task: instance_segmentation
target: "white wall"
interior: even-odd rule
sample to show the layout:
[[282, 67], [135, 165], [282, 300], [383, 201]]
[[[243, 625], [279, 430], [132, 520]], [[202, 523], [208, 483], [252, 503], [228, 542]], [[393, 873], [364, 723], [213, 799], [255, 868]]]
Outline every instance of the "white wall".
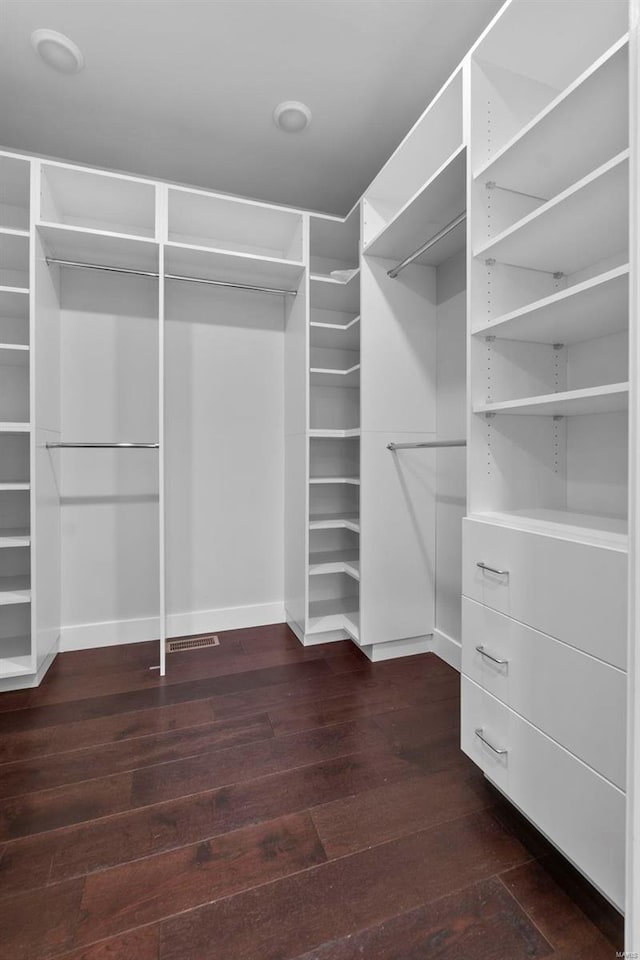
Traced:
[[[437, 267], [437, 439], [458, 439], [466, 437], [466, 272], [465, 251], [461, 252]], [[436, 518], [436, 585], [435, 620], [436, 630], [461, 643], [461, 523], [466, 511], [466, 448], [439, 449], [437, 455]]]
[[182, 283], [166, 284], [166, 381], [165, 404], [166, 428], [167, 604], [168, 636], [284, 620], [284, 305], [282, 297]]

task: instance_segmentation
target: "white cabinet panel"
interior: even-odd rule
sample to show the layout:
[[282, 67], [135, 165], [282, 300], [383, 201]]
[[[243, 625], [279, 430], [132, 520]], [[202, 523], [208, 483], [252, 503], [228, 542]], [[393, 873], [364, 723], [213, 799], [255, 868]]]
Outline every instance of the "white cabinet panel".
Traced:
[[[624, 794], [470, 680], [462, 678], [462, 748], [527, 817], [619, 908], [624, 904], [625, 826], [625, 798]], [[493, 747], [507, 752], [499, 754], [479, 739], [477, 729]]]
[[435, 528], [435, 452], [427, 449], [390, 452], [386, 447], [390, 441], [411, 442], [433, 439], [431, 434], [401, 434], [395, 433], [364, 433], [361, 438], [361, 572], [360, 587], [361, 609], [361, 643], [367, 645], [430, 634], [434, 627]]
[[[627, 556], [622, 551], [531, 533], [466, 518], [463, 522], [463, 594], [496, 610], [623, 669], [626, 663], [626, 598]], [[478, 567], [479, 562], [503, 573], [497, 573]]]
[[[626, 674], [472, 600], [463, 597], [463, 638], [462, 665], [463, 673], [620, 787], [625, 786], [626, 742]], [[490, 657], [509, 662], [498, 665]], [[483, 646], [484, 655], [476, 650], [477, 646]]]

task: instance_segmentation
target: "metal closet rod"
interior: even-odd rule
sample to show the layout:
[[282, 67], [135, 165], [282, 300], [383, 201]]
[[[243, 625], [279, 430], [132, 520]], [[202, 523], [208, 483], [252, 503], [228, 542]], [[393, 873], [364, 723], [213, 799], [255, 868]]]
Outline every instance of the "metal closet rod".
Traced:
[[423, 442], [397, 443], [392, 442], [387, 445], [387, 449], [393, 451], [401, 449], [435, 448], [450, 447], [466, 447], [467, 441], [463, 439], [458, 440], [448, 440]]
[[160, 443], [146, 443], [124, 442], [107, 443], [93, 442], [46, 442], [46, 448], [69, 448], [92, 449], [109, 449], [113, 448], [122, 449], [159, 449]]
[[460, 224], [466, 220], [466, 211], [463, 211], [409, 256], [402, 261], [395, 267], [388, 271], [387, 274], [391, 279], [396, 278], [401, 271], [446, 236]]
[[[222, 287], [247, 290], [272, 294], [296, 296], [297, 290], [279, 289], [236, 282], [224, 281], [172, 274], [164, 274], [164, 279], [169, 280], [199, 283]], [[154, 278], [159, 278], [160, 274], [157, 272], [115, 267], [92, 263], [67, 260], [50, 257], [46, 257], [47, 264], [56, 264], [68, 267], [89, 269]]]

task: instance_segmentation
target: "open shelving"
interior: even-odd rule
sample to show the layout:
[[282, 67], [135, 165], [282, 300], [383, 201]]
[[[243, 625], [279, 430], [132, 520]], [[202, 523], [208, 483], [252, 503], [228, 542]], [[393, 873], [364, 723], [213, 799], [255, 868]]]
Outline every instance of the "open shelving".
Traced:
[[342, 313], [348, 313], [356, 315], [359, 309], [360, 285], [360, 276], [358, 271], [346, 282], [325, 276], [315, 275], [310, 275], [310, 304], [312, 309]]
[[330, 550], [311, 553], [309, 560], [309, 576], [327, 575], [337, 573], [343, 573], [359, 581], [359, 550]]
[[90, 228], [41, 223], [37, 227], [47, 256], [68, 261], [95, 264], [102, 266], [152, 272], [157, 274], [159, 261], [159, 246], [155, 241], [124, 234], [110, 233]]
[[312, 385], [330, 387], [355, 388], [359, 386], [360, 378], [360, 364], [358, 363], [345, 369], [324, 367], [310, 367], [311, 381]]
[[[486, 182], [494, 182], [500, 187], [550, 198], [628, 147], [628, 38], [626, 34], [599, 58], [474, 172], [474, 178], [484, 187]], [[593, 135], [596, 126], [598, 133]]]
[[[363, 254], [402, 261], [465, 211], [461, 207], [461, 198], [465, 197], [466, 179], [466, 149], [461, 144], [424, 185], [363, 249]], [[436, 265], [464, 249], [466, 241], [466, 227], [464, 221], [413, 262]]]
[[346, 529], [356, 533], [360, 533], [360, 525], [358, 513], [350, 513], [346, 511], [336, 513], [314, 514], [310, 514], [309, 525], [310, 530]]
[[312, 312], [310, 326], [310, 339], [311, 347], [317, 347], [340, 350], [358, 350], [360, 337], [360, 316], [353, 317], [348, 314], [344, 315], [333, 312], [316, 310]]
[[165, 273], [169, 275], [185, 276], [234, 283], [255, 285], [278, 289], [296, 290], [303, 271], [303, 265], [297, 262], [255, 254], [175, 243], [170, 243], [165, 246]]
[[231, 197], [210, 194], [195, 190], [170, 187], [168, 193], [168, 241], [172, 243], [222, 250], [232, 253], [251, 254], [255, 256], [302, 263], [302, 215], [294, 211]]
[[[463, 85], [462, 70], [457, 70], [425, 111], [371, 184], [363, 197], [363, 248], [370, 253], [374, 252], [369, 246], [397, 217], [400, 221], [404, 210], [411, 219], [413, 202], [417, 199], [416, 213], [421, 205], [420, 196], [426, 182], [461, 149], [463, 142]], [[429, 223], [422, 223], [422, 229], [428, 231]], [[375, 256], [385, 256], [376, 251]], [[422, 242], [429, 237], [424, 236]]]
[[313, 278], [330, 278], [331, 272], [357, 269], [359, 262], [359, 206], [355, 206], [346, 220], [339, 220], [328, 217], [312, 216], [310, 220], [310, 273]]
[[490, 259], [522, 268], [553, 273], [573, 274], [592, 264], [620, 254], [628, 249], [627, 217], [629, 201], [628, 169], [629, 151], [625, 150], [551, 200], [535, 210], [474, 251], [475, 258]]
[[52, 224], [71, 226], [119, 235], [127, 235], [150, 238], [155, 238], [156, 186], [151, 182], [124, 176], [45, 162], [41, 169], [41, 191], [39, 220]]
[[28, 160], [16, 157], [4, 156], [0, 158], [0, 227], [24, 231], [29, 231], [30, 187], [30, 164]]
[[311, 600], [309, 604], [309, 615], [307, 633], [313, 635], [346, 629], [345, 622], [349, 623], [352, 627], [358, 624], [358, 617], [359, 599], [357, 594], [349, 594], [339, 597], [333, 597], [315, 600]]

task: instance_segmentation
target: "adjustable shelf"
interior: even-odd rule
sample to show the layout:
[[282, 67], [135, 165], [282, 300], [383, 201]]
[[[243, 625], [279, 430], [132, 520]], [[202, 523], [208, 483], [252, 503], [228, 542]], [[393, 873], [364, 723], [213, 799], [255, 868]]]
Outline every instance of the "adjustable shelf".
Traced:
[[165, 273], [233, 283], [257, 285], [272, 288], [296, 290], [305, 266], [299, 262], [280, 259], [256, 254], [177, 243], [168, 243], [165, 247]]
[[[474, 173], [474, 180], [492, 181], [505, 188], [551, 197], [574, 181], [600, 166], [628, 146], [628, 35], [615, 44], [553, 100]], [[553, 158], [551, 162], [541, 163], [540, 157]]]
[[621, 412], [628, 408], [629, 383], [625, 382], [562, 392], [506, 401], [475, 405], [472, 411], [477, 414], [494, 414], [544, 416], [567, 416]]
[[310, 304], [312, 309], [335, 311], [356, 314], [359, 309], [360, 287], [360, 275], [358, 270], [352, 278], [346, 283], [324, 276], [311, 274], [310, 279]]
[[309, 483], [312, 485], [343, 484], [347, 485], [360, 486], [360, 477], [338, 476], [328, 476], [326, 477], [311, 477]]
[[625, 251], [628, 245], [629, 151], [626, 150], [527, 216], [475, 251], [473, 256], [543, 272], [571, 274], [585, 267]]
[[358, 514], [354, 513], [346, 513], [322, 514], [311, 514], [309, 522], [309, 530], [330, 530], [345, 529], [356, 533], [360, 533], [360, 523]]
[[30, 433], [30, 423], [26, 422], [0, 422], [0, 433], [12, 434]]
[[29, 362], [29, 346], [25, 344], [0, 343], [0, 364], [22, 364], [27, 365]]
[[360, 576], [359, 570], [360, 568], [358, 551], [338, 550], [312, 553], [309, 558], [309, 575], [313, 576], [343, 573], [358, 581]]
[[566, 344], [576, 343], [620, 332], [628, 328], [629, 292], [629, 265], [626, 264], [503, 315], [472, 331], [474, 336], [492, 335], [500, 339], [506, 339], [542, 343], [560, 342]]
[[344, 623], [349, 622], [352, 627], [358, 622], [358, 596], [348, 596], [344, 597], [310, 601], [309, 606], [309, 615], [306, 633], [310, 635], [319, 634], [346, 628]]
[[6, 577], [0, 577], [0, 606], [30, 603], [31, 599], [31, 595], [30, 580], [29, 576]]
[[29, 482], [0, 482], [0, 492], [24, 491], [28, 491], [32, 488]]
[[471, 514], [469, 518], [482, 520], [530, 532], [555, 536], [593, 545], [626, 551], [628, 546], [627, 523], [626, 518], [611, 516], [583, 513], [568, 509], [527, 508], [518, 510], [502, 511], [490, 511]]
[[[461, 144], [427, 182], [363, 249], [363, 254], [401, 261], [463, 212], [466, 183], [466, 148]], [[464, 248], [466, 240], [466, 228], [463, 221], [436, 244], [413, 262], [437, 265]]]
[[43, 222], [37, 225], [48, 257], [74, 262], [95, 264], [116, 269], [143, 271], [158, 274], [159, 246], [155, 241], [126, 234], [119, 234], [91, 229]]
[[358, 438], [361, 434], [360, 428], [340, 429], [321, 429], [313, 428], [308, 431], [308, 434], [311, 439], [338, 439], [342, 438], [347, 439]]
[[28, 529], [0, 529], [0, 549], [7, 548], [15, 548], [28, 547], [32, 541]]
[[360, 364], [358, 363], [346, 369], [312, 367], [310, 370], [310, 376], [311, 384], [317, 386], [354, 388], [359, 386], [360, 382]]
[[342, 323], [336, 322], [325, 322], [314, 320], [310, 321], [311, 341], [312, 346], [332, 349], [353, 350], [358, 348], [360, 336], [360, 317], [356, 316]]

